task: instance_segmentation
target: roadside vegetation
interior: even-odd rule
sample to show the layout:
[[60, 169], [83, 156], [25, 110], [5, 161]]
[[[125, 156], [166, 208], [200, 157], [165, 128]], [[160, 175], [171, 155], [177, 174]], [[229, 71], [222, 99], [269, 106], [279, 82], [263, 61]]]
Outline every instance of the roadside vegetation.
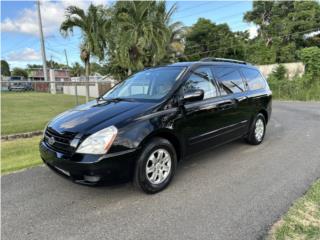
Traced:
[[3, 174], [34, 166], [41, 164], [42, 162], [39, 155], [38, 146], [41, 136], [31, 138], [23, 139], [19, 139], [12, 141], [2, 141], [1, 146], [1, 174]]
[[[47, 93], [33, 92], [7, 92], [1, 94], [1, 121], [2, 119], [1, 127], [2, 135], [29, 132], [43, 129], [48, 121], [55, 116], [60, 113], [75, 106], [76, 102], [75, 96], [67, 95], [55, 95]], [[84, 97], [79, 97], [79, 103], [84, 103], [85, 101]]]
[[287, 213], [282, 217], [280, 221], [275, 224], [270, 231], [269, 240], [290, 240], [301, 239], [316, 240], [320, 239], [320, 179], [313, 184], [313, 185], [306, 194], [306, 195], [294, 203]]
[[290, 81], [287, 76], [287, 71], [285, 67], [280, 64], [271, 75], [268, 80], [270, 87], [273, 92], [273, 97], [277, 99], [310, 101], [311, 100], [320, 100], [320, 47], [311, 47], [309, 48], [305, 48], [299, 51], [300, 58], [305, 65], [305, 73], [302, 77], [296, 76]]

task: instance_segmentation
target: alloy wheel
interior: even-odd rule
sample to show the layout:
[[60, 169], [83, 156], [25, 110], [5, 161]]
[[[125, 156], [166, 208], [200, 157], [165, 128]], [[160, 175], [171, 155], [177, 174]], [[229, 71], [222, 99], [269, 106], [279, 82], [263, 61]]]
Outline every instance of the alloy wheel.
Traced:
[[264, 134], [264, 128], [265, 128], [263, 120], [260, 118], [256, 121], [255, 126], [255, 136], [256, 140], [260, 142], [260, 140], [261, 142]]
[[150, 183], [155, 184], [159, 184], [163, 182], [168, 178], [169, 174], [170, 174], [172, 161], [171, 156], [168, 151], [162, 148], [158, 149], [151, 153], [147, 161], [146, 166], [146, 176], [148, 180]]

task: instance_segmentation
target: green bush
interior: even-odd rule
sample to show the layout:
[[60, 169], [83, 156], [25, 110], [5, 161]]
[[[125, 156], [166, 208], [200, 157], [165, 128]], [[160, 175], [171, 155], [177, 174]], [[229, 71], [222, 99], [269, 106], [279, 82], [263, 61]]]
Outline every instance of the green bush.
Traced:
[[294, 100], [310, 101], [311, 100], [320, 100], [320, 48], [316, 47], [309, 47], [311, 48], [306, 48], [300, 51], [300, 57], [306, 67], [305, 74], [301, 77], [297, 76], [290, 80], [287, 77], [287, 71], [284, 66], [280, 64], [271, 74], [268, 79], [269, 85], [273, 93], [273, 97], [277, 99]]
[[274, 69], [270, 77], [275, 81], [279, 80], [277, 81], [286, 80], [287, 78], [287, 69], [283, 66], [285, 65], [280, 64], [280, 66], [279, 64], [275, 70]]
[[305, 65], [305, 70], [307, 75], [310, 76], [310, 79], [307, 79], [312, 83], [316, 82], [320, 82], [320, 48], [318, 47], [312, 47], [308, 48], [305, 48], [300, 51], [300, 57], [301, 59]]
[[318, 82], [310, 83], [309, 75], [305, 75], [301, 77], [296, 77], [291, 80], [285, 79], [279, 80], [272, 77], [268, 79], [269, 85], [273, 93], [273, 97], [276, 99], [291, 100], [295, 100], [308, 101], [315, 100], [320, 101], [320, 83]]

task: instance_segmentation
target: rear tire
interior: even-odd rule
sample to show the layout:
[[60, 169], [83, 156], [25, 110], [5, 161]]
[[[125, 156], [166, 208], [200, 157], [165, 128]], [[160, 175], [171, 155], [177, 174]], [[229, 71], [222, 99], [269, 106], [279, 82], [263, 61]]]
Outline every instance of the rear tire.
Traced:
[[171, 143], [167, 140], [162, 138], [154, 138], [145, 146], [139, 158], [136, 163], [135, 171], [134, 176], [134, 185], [139, 188], [146, 193], [153, 194], [163, 190], [168, 186], [174, 176], [177, 165], [177, 157], [175, 149]]
[[246, 142], [250, 144], [255, 145], [261, 144], [264, 138], [266, 129], [266, 122], [265, 118], [263, 114], [259, 113], [254, 120], [251, 125], [250, 130], [247, 137], [245, 138]]

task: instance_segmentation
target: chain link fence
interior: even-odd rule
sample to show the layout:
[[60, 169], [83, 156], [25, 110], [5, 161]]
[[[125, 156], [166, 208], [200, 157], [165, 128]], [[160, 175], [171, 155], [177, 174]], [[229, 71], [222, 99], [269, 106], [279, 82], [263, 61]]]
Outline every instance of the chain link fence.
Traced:
[[115, 85], [116, 81], [92, 81], [88, 82], [80, 81], [31, 81], [23, 80], [15, 81], [11, 80], [9, 81], [1, 81], [1, 121], [2, 119], [1, 133], [2, 137], [24, 133], [30, 133], [42, 131], [44, 127], [52, 118], [65, 111], [86, 102], [86, 87], [88, 84], [89, 90], [89, 100], [92, 100], [102, 95]]
[[59, 96], [61, 94], [70, 96], [74, 96], [75, 104], [77, 105], [80, 103], [79, 98], [86, 96], [86, 88], [88, 85], [89, 91], [89, 98], [96, 98], [102, 95], [110, 89], [116, 84], [116, 81], [88, 81], [90, 82], [82, 81], [33, 81], [23, 80], [15, 81], [9, 80], [11, 81], [1, 81], [1, 90], [2, 94], [13, 93], [31, 92], [36, 93], [48, 93]]

